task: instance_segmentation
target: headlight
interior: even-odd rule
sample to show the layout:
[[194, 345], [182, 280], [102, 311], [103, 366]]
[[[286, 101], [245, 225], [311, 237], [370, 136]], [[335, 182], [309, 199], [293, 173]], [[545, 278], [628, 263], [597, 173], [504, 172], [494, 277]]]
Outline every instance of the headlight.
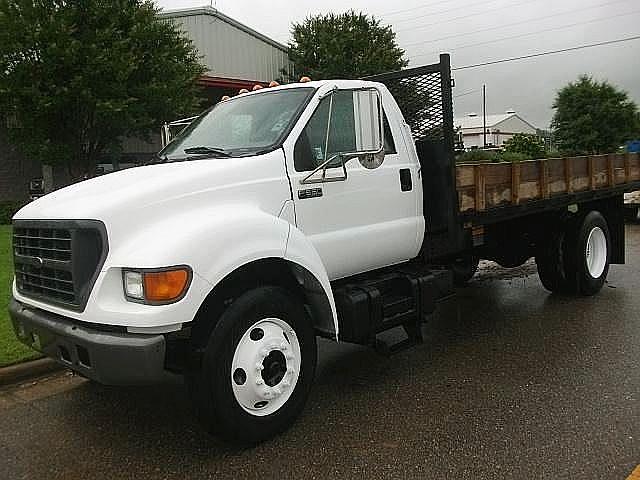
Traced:
[[191, 281], [192, 275], [191, 269], [187, 266], [178, 266], [156, 269], [123, 269], [123, 287], [126, 298], [131, 301], [152, 304], [166, 304], [175, 302], [181, 299], [185, 294]]
[[143, 273], [136, 271], [125, 271], [123, 276], [124, 282], [124, 288], [126, 296], [140, 300], [144, 300]]

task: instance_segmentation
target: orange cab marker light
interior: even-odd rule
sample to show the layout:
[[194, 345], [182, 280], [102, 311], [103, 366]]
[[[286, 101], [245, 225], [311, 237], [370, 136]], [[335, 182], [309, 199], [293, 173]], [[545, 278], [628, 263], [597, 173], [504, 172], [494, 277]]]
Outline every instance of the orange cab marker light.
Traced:
[[182, 296], [188, 285], [190, 275], [188, 269], [182, 268], [181, 269], [153, 272], [144, 272], [144, 286], [145, 300], [153, 302], [166, 302], [175, 300]]

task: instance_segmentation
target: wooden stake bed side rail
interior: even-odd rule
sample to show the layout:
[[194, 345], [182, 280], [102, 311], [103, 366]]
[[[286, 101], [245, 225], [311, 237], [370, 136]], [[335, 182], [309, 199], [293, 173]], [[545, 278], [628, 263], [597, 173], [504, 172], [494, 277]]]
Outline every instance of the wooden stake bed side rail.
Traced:
[[456, 186], [458, 193], [460, 213], [465, 216], [486, 213], [494, 209], [523, 205], [533, 202], [543, 202], [548, 199], [560, 199], [582, 193], [640, 189], [640, 154], [634, 153], [543, 159], [509, 163], [492, 163], [460, 164], [456, 165]]

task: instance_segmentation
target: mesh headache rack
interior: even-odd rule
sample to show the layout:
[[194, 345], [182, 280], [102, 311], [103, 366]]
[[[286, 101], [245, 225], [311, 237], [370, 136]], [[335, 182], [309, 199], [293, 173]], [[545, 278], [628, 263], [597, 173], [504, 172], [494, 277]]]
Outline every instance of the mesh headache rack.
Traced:
[[442, 54], [439, 63], [366, 77], [363, 79], [383, 83], [390, 91], [398, 104], [405, 119], [410, 126], [414, 137], [418, 141], [437, 141], [449, 144], [453, 149], [453, 119], [452, 88], [453, 84], [450, 71], [450, 58], [448, 54]]

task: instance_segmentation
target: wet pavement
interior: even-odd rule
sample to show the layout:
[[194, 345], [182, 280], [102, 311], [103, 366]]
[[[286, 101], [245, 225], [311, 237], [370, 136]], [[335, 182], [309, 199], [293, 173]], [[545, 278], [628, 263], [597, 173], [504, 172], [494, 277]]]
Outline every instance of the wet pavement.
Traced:
[[640, 225], [627, 226], [627, 266], [613, 266], [605, 289], [594, 298], [565, 298], [547, 294], [539, 282], [532, 263], [511, 271], [487, 264], [469, 286], [460, 290], [456, 303], [445, 306], [426, 327], [426, 343], [387, 359], [365, 348], [322, 341], [316, 383], [304, 412], [292, 429], [275, 439], [249, 450], [239, 450], [220, 443], [201, 431], [190, 414], [189, 403], [180, 382], [149, 388], [107, 388], [67, 374], [0, 391], [0, 478], [137, 478], [382, 478], [479, 479], [527, 478], [572, 479], [625, 479], [640, 462]]

